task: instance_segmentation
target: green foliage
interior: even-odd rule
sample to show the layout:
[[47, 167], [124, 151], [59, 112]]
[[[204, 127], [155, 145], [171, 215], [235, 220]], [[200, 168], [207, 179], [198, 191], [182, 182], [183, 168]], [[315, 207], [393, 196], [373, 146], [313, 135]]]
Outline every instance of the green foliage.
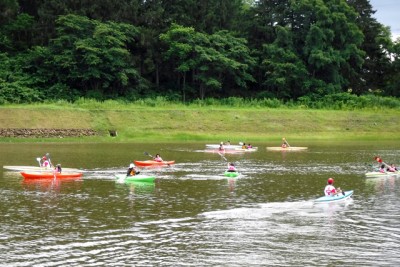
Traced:
[[[160, 35], [160, 39], [166, 44], [168, 48], [164, 54], [165, 58], [175, 62], [175, 70], [180, 73], [184, 79], [183, 88], [186, 86], [186, 74], [189, 72], [196, 73], [193, 77], [195, 82], [199, 82], [199, 97], [203, 99], [208, 91], [212, 93], [220, 90], [224, 85], [237, 86], [241, 88], [246, 88], [249, 81], [255, 81], [250, 72], [256, 61], [250, 55], [249, 50], [244, 39], [235, 37], [227, 31], [220, 31], [210, 35], [198, 32], [192, 28], [173, 24], [170, 28], [167, 33]], [[233, 81], [233, 83], [228, 83], [228, 81]]]
[[400, 108], [400, 101], [398, 98], [390, 97], [386, 97], [371, 95], [367, 95], [357, 96], [353, 94], [347, 93], [339, 93], [335, 94], [327, 95], [323, 97], [313, 96], [303, 96], [298, 99], [298, 104], [309, 108], [324, 109], [347, 110], [363, 109], [384, 108]]
[[5, 82], [0, 79], [0, 104], [11, 103], [30, 103], [39, 102], [43, 100], [43, 96], [37, 91], [30, 88], [19, 82]]
[[[154, 101], [159, 95], [167, 101], [180, 99], [184, 104], [199, 100], [201, 105], [214, 102], [209, 99], [229, 99], [225, 105], [243, 106], [248, 101], [257, 106], [279, 106], [281, 101], [290, 106], [297, 98], [304, 99], [311, 95], [316, 102], [308, 104], [317, 107], [332, 103], [331, 108], [346, 108], [368, 106], [359, 99], [332, 99], [332, 95], [341, 94], [351, 88], [353, 93], [361, 95], [371, 92], [384, 96], [399, 96], [400, 89], [399, 44], [390, 39], [390, 29], [376, 21], [372, 7], [368, 0], [259, 0], [255, 1], [227, 0], [117, 1], [106, 0], [96, 1], [27, 1], [8, 0], [0, 2], [0, 80], [3, 87], [2, 102], [10, 101], [59, 100], [75, 101], [79, 97], [92, 98], [101, 101], [112, 99], [121, 99], [132, 102], [143, 100], [144, 105], [161, 105], [165, 100]], [[260, 99], [269, 99], [264, 104]]]

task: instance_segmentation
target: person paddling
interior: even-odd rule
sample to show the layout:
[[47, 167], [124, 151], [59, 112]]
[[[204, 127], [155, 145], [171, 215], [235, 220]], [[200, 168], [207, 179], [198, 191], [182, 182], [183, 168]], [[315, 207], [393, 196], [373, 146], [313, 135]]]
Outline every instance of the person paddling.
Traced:
[[42, 160], [41, 166], [45, 168], [47, 168], [51, 167], [50, 162], [46, 156], [44, 156], [43, 155]]
[[390, 172], [394, 172], [398, 171], [397, 167], [392, 163], [393, 164], [389, 164], [391, 165], [387, 167], [387, 171]]
[[332, 178], [328, 178], [327, 183], [327, 184], [324, 190], [325, 196], [335, 196], [343, 192], [342, 191], [340, 188], [338, 188], [337, 189], [333, 186], [334, 180], [333, 178]]
[[281, 144], [282, 148], [286, 148], [290, 146], [286, 139], [285, 138], [284, 136], [282, 139], [282, 146]]
[[237, 172], [237, 170], [234, 164], [230, 162], [229, 164], [228, 162], [228, 168], [227, 172]]
[[55, 170], [57, 173], [61, 173], [62, 171], [61, 164], [57, 164], [55, 168]]
[[132, 176], [136, 175], [140, 173], [141, 172], [137, 170], [135, 165], [132, 161], [132, 163], [130, 163], [126, 176]]
[[225, 149], [223, 145], [224, 144], [220, 144], [219, 148], [218, 149], [219, 152], [221, 153], [225, 153]]
[[156, 155], [153, 159], [153, 160], [158, 162], [162, 162], [163, 160], [160, 155], [161, 154], [156, 154]]

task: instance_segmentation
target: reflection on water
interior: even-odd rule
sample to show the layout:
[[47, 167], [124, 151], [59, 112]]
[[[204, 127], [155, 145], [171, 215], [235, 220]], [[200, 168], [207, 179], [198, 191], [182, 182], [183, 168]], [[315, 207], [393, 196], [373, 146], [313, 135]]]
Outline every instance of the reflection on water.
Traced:
[[[336, 266], [398, 266], [400, 262], [398, 253], [400, 230], [400, 210], [398, 206], [400, 195], [400, 177], [394, 176], [366, 179], [363, 174], [369, 171], [366, 163], [370, 163], [374, 155], [379, 154], [387, 160], [395, 162], [399, 151], [392, 149], [393, 144], [388, 144], [386, 151], [383, 144], [304, 144], [310, 150], [302, 152], [271, 152], [261, 149], [269, 144], [258, 144], [258, 152], [225, 155], [228, 161], [233, 161], [242, 174], [239, 178], [225, 178], [226, 161], [217, 154], [201, 152], [205, 144], [135, 144], [0, 144], [3, 156], [0, 160], [3, 165], [28, 165], [38, 155], [50, 152], [54, 160], [66, 166], [84, 169], [84, 177], [79, 180], [25, 180], [17, 173], [0, 171], [0, 225], [0, 262], [6, 266]], [[170, 167], [141, 169], [142, 173], [156, 176], [155, 183], [118, 182], [114, 175], [126, 172], [127, 164], [133, 160], [144, 160], [143, 150], [153, 154], [159, 152], [164, 159], [175, 160], [176, 164]], [[345, 190], [354, 190], [353, 198], [339, 203], [314, 204], [313, 200], [322, 195], [326, 180], [330, 176], [335, 177], [335, 184]]]
[[82, 178], [78, 177], [80, 178], [75, 178], [71, 179], [67, 178], [59, 179], [22, 179], [21, 183], [22, 187], [26, 190], [37, 191], [48, 191], [61, 192], [61, 187], [63, 186], [65, 187], [67, 183], [70, 188], [72, 184], [75, 189], [82, 185]]

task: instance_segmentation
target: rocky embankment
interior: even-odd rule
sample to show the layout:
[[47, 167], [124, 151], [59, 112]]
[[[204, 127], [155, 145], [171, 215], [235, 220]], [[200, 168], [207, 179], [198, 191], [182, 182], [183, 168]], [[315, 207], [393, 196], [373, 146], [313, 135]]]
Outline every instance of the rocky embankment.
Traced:
[[11, 128], [0, 128], [0, 137], [4, 137], [27, 138], [49, 138], [53, 137], [62, 138], [66, 137], [95, 136], [99, 134], [96, 131], [91, 129], [23, 129], [19, 128], [15, 129]]

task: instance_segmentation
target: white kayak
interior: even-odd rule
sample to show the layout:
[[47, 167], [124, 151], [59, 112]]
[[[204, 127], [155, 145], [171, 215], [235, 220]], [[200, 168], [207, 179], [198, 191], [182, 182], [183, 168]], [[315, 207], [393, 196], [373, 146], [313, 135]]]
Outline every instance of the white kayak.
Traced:
[[233, 149], [236, 151], [247, 152], [254, 152], [258, 150], [258, 149], [257, 147], [253, 147], [251, 148], [237, 148]]
[[[242, 145], [223, 145], [224, 149], [227, 150], [234, 150], [241, 149], [245, 150]], [[218, 149], [220, 146], [220, 144], [206, 144], [206, 148], [209, 149]], [[251, 149], [257, 150], [259, 148], [257, 147], [252, 147]]]
[[267, 150], [274, 151], [297, 151], [306, 150], [309, 148], [307, 147], [295, 147], [289, 146], [291, 147], [266, 147]]
[[353, 195], [353, 190], [349, 190], [351, 191], [345, 191], [343, 195], [343, 193], [338, 194], [334, 196], [324, 196], [319, 198], [313, 201], [316, 203], [328, 203], [337, 202], [345, 200], [349, 198]]
[[400, 175], [400, 172], [399, 171], [393, 172], [382, 172], [376, 171], [374, 172], [369, 172], [364, 175], [368, 178], [384, 177], [391, 176], [396, 176]]
[[[35, 166], [3, 166], [3, 168], [10, 171], [14, 171], [21, 172], [21, 171], [26, 172], [48, 172], [53, 170], [54, 169], [50, 168]], [[81, 172], [83, 171], [75, 168], [62, 168], [62, 171], [73, 172]]]

